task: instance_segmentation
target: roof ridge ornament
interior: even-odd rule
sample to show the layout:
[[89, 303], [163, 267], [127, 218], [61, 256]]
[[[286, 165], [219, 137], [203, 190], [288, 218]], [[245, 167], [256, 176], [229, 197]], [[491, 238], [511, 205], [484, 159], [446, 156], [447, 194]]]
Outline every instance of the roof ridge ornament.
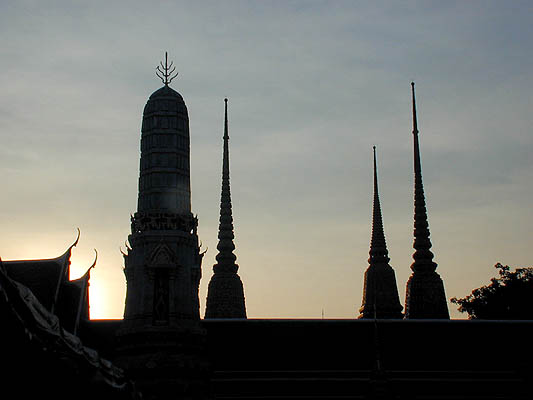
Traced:
[[95, 258], [92, 264], [89, 268], [86, 273], [88, 272], [93, 268], [95, 268], [97, 261], [98, 257], [98, 253], [96, 249], [96, 248], [92, 249], [95, 251]]
[[165, 52], [165, 62], [164, 66], [161, 60], [160, 64], [156, 68], [156, 76], [158, 76], [167, 87], [170, 84], [172, 80], [178, 76], [178, 72], [174, 73], [176, 68], [173, 64], [173, 60], [168, 65], [168, 54], [169, 53]]

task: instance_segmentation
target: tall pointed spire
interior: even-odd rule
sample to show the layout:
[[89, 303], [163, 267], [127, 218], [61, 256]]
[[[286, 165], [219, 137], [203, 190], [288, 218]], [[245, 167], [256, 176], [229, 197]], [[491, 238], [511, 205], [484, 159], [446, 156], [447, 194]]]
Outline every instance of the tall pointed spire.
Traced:
[[224, 120], [222, 182], [218, 242], [217, 246], [218, 252], [216, 259], [217, 263], [213, 267], [213, 275], [209, 284], [206, 308], [205, 318], [246, 318], [244, 291], [241, 279], [237, 273], [238, 267], [234, 253], [235, 247], [233, 240], [234, 234], [230, 186], [229, 165], [229, 141], [227, 104], [229, 99], [225, 98], [225, 115]]
[[379, 197], [377, 172], [376, 151], [376, 146], [373, 146], [374, 177], [374, 187], [373, 210], [372, 235], [370, 249], [370, 263], [382, 262], [389, 263], [388, 251], [386, 247], [386, 243], [384, 233], [381, 209]]
[[411, 266], [413, 272], [407, 284], [406, 299], [406, 318], [449, 318], [449, 314], [442, 279], [436, 272], [437, 265], [433, 260], [434, 255], [430, 250], [432, 246], [430, 236], [426, 205], [422, 178], [416, 107], [415, 92], [415, 84], [411, 81], [412, 101], [413, 127], [414, 163], [414, 242], [413, 246], [415, 250], [413, 257], [414, 261]]
[[361, 314], [360, 318], [402, 318], [402, 307], [399, 300], [395, 275], [394, 271], [390, 265], [384, 232], [378, 188], [376, 149], [374, 145], [373, 150], [374, 172], [374, 188], [373, 209], [372, 234], [368, 261], [369, 265], [365, 273], [364, 289], [362, 305], [360, 309]]
[[415, 252], [413, 256], [414, 262], [411, 269], [418, 271], [435, 271], [437, 264], [433, 262], [433, 253], [429, 250], [432, 246], [430, 239], [430, 235], [423, 184], [422, 179], [420, 153], [417, 123], [416, 106], [414, 82], [411, 83], [412, 91], [413, 132], [414, 150], [414, 176], [415, 180], [414, 193], [414, 244]]
[[229, 165], [229, 146], [228, 123], [227, 106], [228, 98], [224, 99], [225, 105], [224, 131], [223, 140], [223, 150], [222, 184], [220, 210], [219, 229], [218, 237], [219, 241], [217, 248], [219, 252], [216, 257], [217, 263], [214, 267], [214, 269], [226, 272], [236, 273], [239, 266], [235, 263], [236, 257], [233, 253], [235, 246], [233, 240], [234, 239], [232, 209], [230, 188]]

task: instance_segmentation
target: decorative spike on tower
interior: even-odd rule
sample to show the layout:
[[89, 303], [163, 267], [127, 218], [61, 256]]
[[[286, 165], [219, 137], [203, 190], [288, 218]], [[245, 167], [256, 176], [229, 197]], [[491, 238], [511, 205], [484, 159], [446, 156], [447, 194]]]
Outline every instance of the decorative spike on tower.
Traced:
[[223, 154], [222, 181], [219, 227], [218, 237], [219, 241], [217, 248], [219, 252], [216, 257], [217, 262], [213, 267], [213, 275], [209, 283], [206, 307], [205, 318], [246, 318], [246, 311], [243, 284], [237, 272], [236, 256], [233, 252], [235, 248], [234, 241], [234, 233], [230, 187], [229, 152], [228, 118], [227, 109], [227, 99], [225, 99], [224, 140]]
[[183, 97], [168, 85], [175, 76], [165, 53], [165, 63], [159, 71], [164, 85], [150, 96], [144, 109], [141, 132], [141, 149], [138, 202], [137, 212], [131, 217], [131, 233], [128, 238], [130, 245], [124, 255], [127, 289], [124, 316], [121, 328], [117, 334], [117, 355], [118, 363], [128, 369], [128, 373], [141, 383], [149, 386], [147, 390], [156, 398], [167, 398], [172, 393], [177, 394], [184, 387], [193, 387], [190, 381], [183, 380], [195, 376], [194, 368], [201, 369], [197, 356], [202, 350], [205, 333], [200, 325], [198, 289], [201, 276], [201, 264], [202, 258], [197, 233], [198, 220], [191, 211], [189, 117]]
[[381, 209], [378, 190], [377, 165], [376, 158], [376, 146], [373, 146], [374, 178], [373, 218], [372, 223], [372, 234], [368, 261], [369, 265], [365, 273], [362, 305], [360, 309], [360, 318], [404, 318], [401, 312], [403, 308], [400, 304], [395, 275], [394, 271], [390, 265], [384, 232]]
[[414, 189], [414, 252], [413, 257], [414, 261], [411, 266], [413, 272], [407, 283], [406, 294], [406, 310], [405, 319], [449, 319], [449, 315], [443, 282], [436, 270], [437, 265], [433, 260], [434, 255], [430, 250], [432, 246], [430, 236], [426, 205], [422, 179], [421, 165], [417, 121], [415, 93], [415, 84], [411, 81], [412, 95], [414, 157], [414, 176], [415, 180]]

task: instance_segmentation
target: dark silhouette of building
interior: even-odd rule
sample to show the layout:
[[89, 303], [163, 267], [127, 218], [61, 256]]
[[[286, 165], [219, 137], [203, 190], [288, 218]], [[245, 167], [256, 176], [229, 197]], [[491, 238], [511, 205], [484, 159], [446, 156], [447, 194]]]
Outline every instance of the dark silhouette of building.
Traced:
[[131, 217], [131, 233], [128, 238], [130, 246], [124, 256], [127, 287], [124, 320], [124, 329], [142, 328], [149, 326], [173, 326], [178, 321], [186, 320], [197, 321], [199, 317], [198, 287], [201, 276], [201, 257], [197, 232], [198, 219], [191, 213], [189, 123], [187, 109], [181, 95], [169, 87], [168, 83], [151, 95], [144, 109], [142, 125], [139, 188], [137, 212]]
[[405, 318], [410, 319], [443, 319], [449, 319], [449, 315], [443, 282], [436, 270], [437, 265], [433, 260], [434, 255], [430, 250], [432, 246], [430, 236], [422, 178], [417, 121], [414, 82], [411, 83], [412, 91], [413, 133], [414, 149], [414, 175], [415, 179], [414, 190], [414, 247], [415, 251], [413, 255], [414, 263], [410, 266], [413, 272], [407, 283], [405, 307]]
[[191, 212], [189, 122], [187, 108], [181, 95], [169, 87], [173, 71], [167, 60], [160, 71], [164, 86], [151, 95], [144, 109], [142, 124], [138, 207], [131, 219], [131, 233], [128, 238], [130, 246], [124, 256], [127, 290], [124, 317], [121, 328], [117, 333], [117, 362], [144, 388], [160, 397], [164, 397], [171, 393], [187, 397], [201, 385], [198, 381], [206, 368], [201, 362], [201, 350], [205, 334], [200, 325], [199, 302], [198, 292], [201, 275], [201, 263], [202, 259], [197, 232], [198, 219]]
[[79, 328], [83, 329], [89, 325], [88, 290], [89, 273], [95, 262], [81, 279], [69, 280], [71, 249], [77, 244], [77, 240], [62, 256], [53, 259], [0, 261], [0, 316], [1, 320], [0, 349], [2, 356], [2, 390], [4, 396], [31, 399], [50, 397], [58, 399], [76, 398], [82, 400], [93, 399], [97, 397], [121, 400], [141, 398], [134, 384], [127, 379], [123, 371], [79, 338]]
[[[198, 293], [202, 258], [196, 229], [199, 220], [191, 213], [189, 163], [189, 130], [187, 109], [181, 95], [169, 87], [174, 70], [167, 60], [158, 71], [165, 85], [150, 96], [143, 113], [138, 208], [132, 219], [130, 246], [124, 255], [127, 295], [123, 320], [88, 320], [83, 318], [71, 325], [75, 334], [60, 327], [74, 315], [86, 315], [78, 311], [80, 303], [61, 294], [68, 283], [66, 278], [72, 245], [64, 256], [49, 261], [0, 263], [0, 308], [2, 323], [1, 351], [8, 369], [6, 389], [18, 389], [23, 398], [46, 397], [92, 399], [96, 397], [122, 399], [144, 399], [328, 399], [530, 399], [533, 350], [525, 341], [502, 345], [502, 338], [530, 337], [533, 333], [533, 321], [449, 321], [443, 285], [433, 260], [422, 181], [413, 83], [413, 106], [415, 173], [415, 250], [412, 276], [407, 284], [406, 319], [402, 319], [394, 273], [389, 264], [378, 192], [376, 157], [374, 152], [374, 193], [372, 237], [360, 320], [246, 320], [243, 290], [235, 262], [229, 178], [229, 144], [226, 101], [224, 138], [223, 171], [218, 254], [210, 286], [205, 320], [200, 320]], [[71, 304], [70, 311], [58, 317]]]
[[219, 228], [218, 236], [219, 242], [217, 246], [218, 252], [216, 259], [217, 263], [213, 267], [213, 275], [209, 283], [205, 314], [205, 318], [246, 318], [246, 313], [244, 291], [242, 282], [237, 272], [239, 267], [236, 263], [236, 257], [234, 253], [235, 246], [233, 241], [234, 237], [230, 184], [228, 123], [227, 106], [228, 100], [225, 98], [224, 141], [223, 154], [222, 181]]
[[373, 149], [374, 183], [373, 214], [372, 223], [372, 234], [368, 261], [369, 265], [364, 275], [363, 301], [360, 310], [361, 318], [404, 318], [401, 312], [403, 308], [400, 303], [394, 271], [390, 265], [383, 226], [382, 215], [379, 197], [378, 184], [376, 154], [375, 145]]

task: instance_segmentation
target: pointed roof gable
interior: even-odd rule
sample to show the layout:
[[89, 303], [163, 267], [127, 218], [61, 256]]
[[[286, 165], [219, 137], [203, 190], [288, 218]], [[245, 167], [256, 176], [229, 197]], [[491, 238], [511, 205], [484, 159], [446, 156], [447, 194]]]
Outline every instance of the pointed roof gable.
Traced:
[[75, 241], [61, 256], [51, 259], [21, 260], [3, 261], [4, 268], [10, 278], [28, 287], [42, 304], [49, 310], [53, 311], [54, 305], [57, 300], [60, 286], [69, 281], [70, 269], [70, 260], [72, 249], [78, 244], [80, 233], [78, 228], [78, 235]]

